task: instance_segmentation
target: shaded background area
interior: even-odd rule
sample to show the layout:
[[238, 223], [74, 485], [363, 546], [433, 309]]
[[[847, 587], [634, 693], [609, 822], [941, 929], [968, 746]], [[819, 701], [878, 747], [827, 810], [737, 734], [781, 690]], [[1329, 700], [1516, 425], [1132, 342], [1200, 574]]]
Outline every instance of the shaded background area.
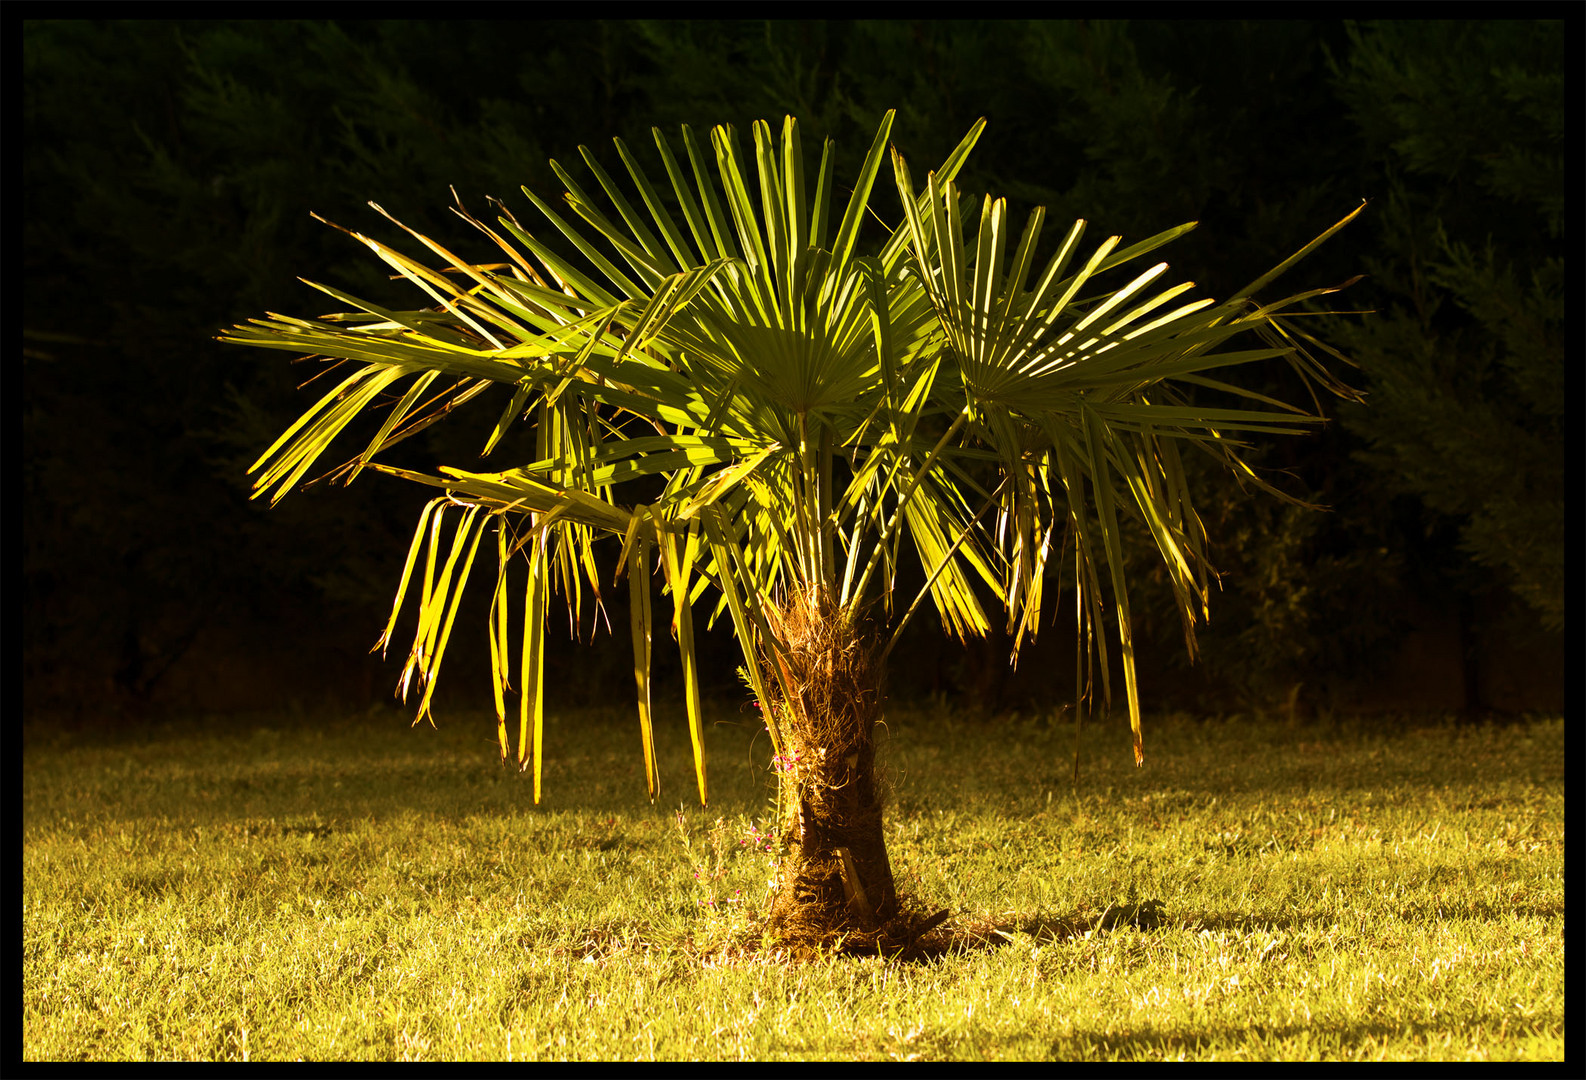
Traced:
[[[219, 328], [271, 310], [310, 318], [336, 306], [297, 274], [397, 307], [424, 306], [357, 243], [309, 218], [311, 211], [406, 250], [412, 243], [364, 204], [371, 198], [416, 230], [468, 246], [470, 230], [448, 212], [451, 188], [476, 215], [499, 197], [528, 223], [534, 213], [518, 187], [559, 195], [548, 157], [585, 176], [579, 145], [616, 170], [615, 135], [652, 163], [651, 129], [799, 116], [807, 147], [837, 139], [837, 178], [852, 175], [884, 110], [899, 109], [893, 140], [921, 176], [983, 115], [990, 123], [960, 180], [965, 191], [1006, 194], [1018, 219], [1039, 203], [1057, 225], [1084, 216], [1091, 236], [1137, 239], [1190, 219], [1202, 226], [1168, 251], [1174, 277], [1225, 297], [1368, 199], [1368, 212], [1282, 282], [1289, 293], [1368, 274], [1333, 306], [1372, 315], [1316, 316], [1311, 325], [1359, 366], [1336, 368], [1369, 395], [1369, 408], [1324, 406], [1333, 420], [1316, 438], [1273, 440], [1251, 456], [1283, 489], [1332, 510], [1298, 511], [1212, 474], [1199, 481], [1213, 564], [1222, 572], [1197, 667], [1188, 667], [1169, 589], [1143, 528], [1130, 552], [1145, 707], [1217, 711], [1280, 707], [1464, 713], [1564, 707], [1563, 22], [721, 22], [36, 21], [24, 24], [24, 682], [26, 711], [101, 718], [368, 703], [388, 698], [402, 659], [371, 657], [425, 491], [368, 472], [346, 491], [315, 485], [272, 508], [250, 501], [245, 469], [309, 403], [304, 366], [213, 341]], [[894, 665], [894, 697], [944, 696], [981, 709], [1049, 707], [1074, 696], [1072, 606], [1065, 604], [1014, 673], [1003, 640], [957, 643], [920, 619]], [[623, 702], [631, 690], [629, 645], [600, 631], [586, 647], [551, 635], [552, 703]], [[482, 612], [463, 611], [439, 701], [470, 707], [490, 700]], [[416, 464], [476, 456], [493, 411], [408, 441], [391, 458]], [[716, 692], [736, 694], [737, 645], [720, 629], [702, 644]], [[1286, 368], [1273, 364], [1249, 385], [1294, 399]], [[626, 626], [626, 587], [607, 595], [610, 624]], [[658, 647], [658, 675], [677, 661]]]

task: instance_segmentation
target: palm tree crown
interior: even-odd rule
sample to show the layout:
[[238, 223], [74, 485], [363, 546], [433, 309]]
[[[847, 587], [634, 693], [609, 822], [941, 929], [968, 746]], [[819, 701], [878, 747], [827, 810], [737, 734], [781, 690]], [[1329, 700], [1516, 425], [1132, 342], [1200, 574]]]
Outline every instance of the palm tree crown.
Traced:
[[[410, 587], [418, 582], [418, 625], [400, 684], [422, 688], [419, 715], [426, 717], [459, 604], [485, 536], [493, 533], [496, 569], [489, 627], [501, 754], [514, 754], [503, 693], [519, 678], [518, 762], [533, 765], [539, 800], [544, 626], [553, 583], [577, 607], [586, 584], [600, 596], [595, 540], [615, 535], [629, 583], [639, 715], [651, 794], [657, 791], [649, 696], [652, 552], [671, 596], [671, 627], [681, 650], [700, 798], [707, 794], [692, 608], [714, 587], [712, 617], [731, 617], [759, 700], [780, 761], [801, 738], [787, 728], [810, 701], [809, 672], [794, 661], [812, 626], [848, 624], [872, 600], [899, 618], [853, 677], [874, 682], [898, 633], [928, 595], [949, 631], [966, 636], [990, 629], [982, 595], [1000, 603], [1017, 652], [1050, 606], [1044, 587], [1072, 573], [1081, 639], [1100, 647], [1103, 689], [1108, 694], [1101, 563], [1115, 608], [1137, 762], [1143, 752], [1119, 518], [1133, 515], [1149, 529], [1172, 582], [1190, 650], [1207, 602], [1205, 536], [1180, 464], [1184, 449], [1210, 453], [1249, 481], [1265, 485], [1238, 457], [1238, 434], [1306, 431], [1320, 417], [1212, 377], [1217, 368], [1282, 357], [1308, 381], [1348, 394], [1306, 350], [1318, 344], [1278, 316], [1324, 288], [1262, 306], [1250, 298], [1353, 216], [1226, 301], [1184, 299], [1189, 283], [1161, 289], [1162, 262], [1111, 288], [1099, 277], [1183, 235], [1192, 222], [1122, 249], [1116, 236], [1087, 251], [1079, 220], [1043, 266], [1036, 258], [1045, 212], [1032, 213], [1008, 256], [1012, 231], [1005, 202], [986, 197], [971, 250], [954, 178], [983, 128], [980, 121], [917, 192], [901, 155], [890, 156], [904, 217], [879, 248], [861, 253], [860, 228], [883, 165], [894, 115], [884, 116], [840, 218], [834, 213], [833, 146], [826, 142], [810, 194], [796, 121], [754, 124], [754, 178], [731, 127], [715, 128], [708, 147], [683, 127], [686, 168], [658, 129], [654, 132], [667, 181], [657, 186], [620, 139], [616, 147], [643, 211], [585, 149], [582, 154], [618, 221], [553, 162], [577, 226], [525, 188], [525, 195], [584, 261], [565, 259], [503, 210], [494, 226], [455, 211], [499, 246], [507, 261], [474, 264], [407, 230], [444, 263], [438, 270], [352, 232], [433, 302], [427, 310], [389, 311], [324, 285], [315, 286], [357, 310], [309, 321], [274, 314], [227, 331], [222, 340], [351, 361], [347, 374], [258, 459], [256, 493], [282, 498], [357, 416], [393, 399], [372, 439], [338, 474], [348, 482], [365, 466], [442, 489], [421, 514], [382, 644], [389, 642]], [[403, 470], [376, 460], [381, 451], [498, 386], [505, 400], [485, 453], [525, 421], [534, 433], [533, 459], [499, 472]], [[926, 587], [894, 605], [897, 569], [917, 556]], [[1243, 399], [1254, 408], [1202, 405], [1196, 391]]]

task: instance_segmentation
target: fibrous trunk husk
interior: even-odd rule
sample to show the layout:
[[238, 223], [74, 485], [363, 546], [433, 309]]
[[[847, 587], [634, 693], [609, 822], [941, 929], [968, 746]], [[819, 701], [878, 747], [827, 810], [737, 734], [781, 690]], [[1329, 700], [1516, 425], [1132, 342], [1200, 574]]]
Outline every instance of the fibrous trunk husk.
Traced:
[[882, 830], [882, 803], [873, 736], [882, 708], [882, 672], [851, 611], [839, 608], [825, 590], [816, 588], [791, 596], [779, 614], [786, 651], [767, 658], [767, 686], [782, 688], [773, 702], [783, 743], [780, 769], [785, 855], [769, 918], [771, 933], [786, 942], [819, 946], [841, 939], [851, 947], [880, 942], [899, 913], [899, 902]]

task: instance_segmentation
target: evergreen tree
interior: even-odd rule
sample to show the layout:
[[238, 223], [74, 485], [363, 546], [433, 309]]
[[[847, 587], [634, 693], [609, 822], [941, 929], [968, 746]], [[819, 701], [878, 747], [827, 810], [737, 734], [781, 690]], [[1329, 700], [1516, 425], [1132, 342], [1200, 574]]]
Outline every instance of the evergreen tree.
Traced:
[[1457, 522], [1460, 547], [1487, 576], [1496, 574], [1548, 630], [1561, 630], [1564, 621], [1563, 390], [1563, 24], [1559, 22], [1376, 22], [1350, 30], [1351, 49], [1337, 65], [1339, 88], [1375, 154], [1383, 160], [1388, 194], [1377, 204], [1382, 250], [1369, 266], [1382, 310], [1373, 318], [1339, 328], [1341, 346], [1369, 376], [1369, 408], [1344, 410], [1344, 423], [1367, 442], [1360, 455], [1388, 489], [1417, 496], [1431, 512]]

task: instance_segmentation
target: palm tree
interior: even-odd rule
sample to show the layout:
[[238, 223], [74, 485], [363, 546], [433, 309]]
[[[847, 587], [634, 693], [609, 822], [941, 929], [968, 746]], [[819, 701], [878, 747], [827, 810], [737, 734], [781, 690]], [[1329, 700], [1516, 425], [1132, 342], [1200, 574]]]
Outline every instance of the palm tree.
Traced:
[[[683, 666], [699, 799], [708, 798], [692, 612], [713, 588], [713, 618], [730, 615], [775, 754], [786, 854], [769, 921], [783, 938], [870, 940], [905, 925], [883, 838], [873, 738], [889, 651], [928, 595], [951, 633], [984, 634], [991, 626], [980, 596], [996, 597], [1017, 653], [1070, 566], [1087, 662], [1097, 653], [1108, 700], [1101, 563], [1108, 568], [1137, 763], [1144, 759], [1119, 516], [1135, 516], [1150, 530], [1174, 586], [1189, 650], [1207, 602], [1205, 538], [1180, 466], [1184, 449], [1208, 453], [1257, 485], [1234, 435], [1307, 431], [1319, 416], [1211, 377], [1216, 368], [1283, 357], [1305, 379], [1348, 394], [1306, 351], [1314, 342], [1278, 315], [1324, 288], [1261, 307], [1250, 298], [1350, 218], [1228, 300], [1175, 303], [1192, 285], [1153, 290], [1162, 263], [1113, 288], [1099, 287], [1100, 276], [1183, 235], [1192, 222], [1120, 250], [1115, 236], [1085, 254], [1077, 221], [1043, 267], [1035, 261], [1044, 212], [1029, 217], [1009, 263], [1006, 203], [985, 198], [973, 253], [967, 250], [955, 176], [985, 124], [978, 122], [918, 193], [903, 158], [890, 155], [904, 218], [881, 245], [861, 254], [860, 233], [894, 119], [882, 121], [840, 218], [834, 216], [833, 145], [827, 140], [810, 197], [797, 122], [753, 125], [756, 193], [732, 127], [713, 129], [708, 150], [685, 125], [686, 169], [658, 128], [654, 136], [668, 182], [656, 185], [620, 139], [615, 146], [645, 208], [642, 214], [586, 148], [581, 152], [620, 223], [553, 161], [579, 227], [525, 189], [525, 194], [586, 262], [566, 260], [502, 208], [495, 227], [455, 210], [499, 246], [507, 261], [476, 264], [407, 229], [444, 264], [438, 270], [351, 232], [434, 302], [427, 310], [390, 311], [323, 285], [315, 286], [357, 310], [307, 321], [274, 314], [227, 331], [221, 339], [348, 362], [343, 377], [255, 462], [256, 494], [282, 498], [357, 415], [394, 400], [367, 446], [334, 474], [349, 482], [366, 466], [443, 490], [421, 513], [382, 645], [389, 642], [423, 554], [416, 634], [399, 683], [404, 699], [416, 680], [426, 718], [461, 597], [487, 535], [494, 537], [495, 571], [489, 629], [500, 747], [540, 782], [544, 626], [553, 583], [576, 610], [586, 585], [600, 599], [595, 540], [614, 535], [629, 585], [638, 715], [651, 798], [657, 792], [649, 688], [652, 558], [663, 576]], [[499, 386], [502, 412], [483, 449], [487, 454], [526, 421], [535, 445], [503, 472], [415, 472], [376, 461], [381, 451]], [[926, 582], [913, 598], [893, 596], [899, 568], [917, 557]], [[505, 692], [516, 674], [520, 693], [516, 747], [509, 735]], [[619, 502], [619, 485], [647, 501]]]

